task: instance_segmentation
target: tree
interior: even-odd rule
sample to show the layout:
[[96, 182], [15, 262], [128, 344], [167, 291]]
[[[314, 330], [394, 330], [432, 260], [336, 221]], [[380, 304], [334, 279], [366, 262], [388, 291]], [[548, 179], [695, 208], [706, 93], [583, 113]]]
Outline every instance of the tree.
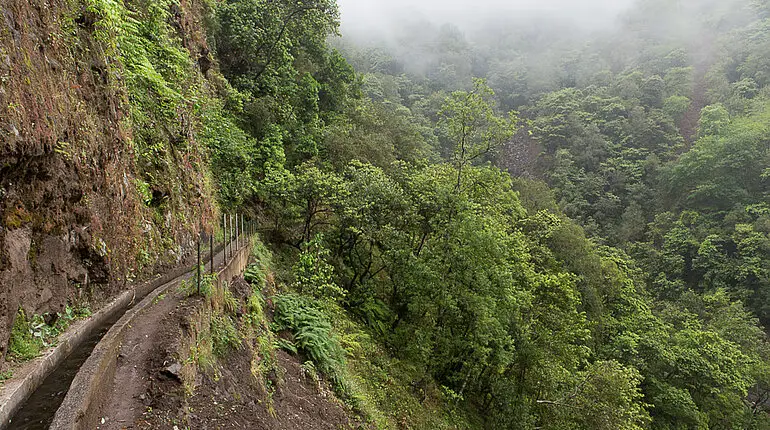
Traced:
[[640, 100], [643, 105], [650, 108], [659, 108], [662, 106], [664, 93], [666, 88], [666, 84], [662, 78], [658, 75], [654, 75], [642, 81], [641, 94], [641, 98]]
[[262, 91], [268, 90], [264, 86], [268, 81], [262, 76], [266, 73], [275, 77], [287, 64], [291, 64], [297, 49], [317, 53], [325, 52], [325, 38], [339, 26], [339, 12], [335, 0], [272, 1], [268, 0], [227, 0], [218, 4], [217, 11], [218, 24], [216, 30], [217, 53], [224, 73], [238, 88]]
[[701, 111], [701, 116], [698, 125], [698, 135], [702, 137], [705, 136], [718, 136], [730, 122], [730, 118], [729, 113], [723, 105], [719, 104], [705, 106]]
[[590, 364], [587, 369], [576, 375], [574, 385], [557, 400], [538, 400], [537, 403], [543, 411], [543, 429], [569, 429], [576, 428], [601, 430], [606, 429], [639, 430], [647, 428], [650, 418], [643, 402], [643, 394], [639, 388], [642, 377], [634, 367], [628, 368], [615, 361], [603, 361]]
[[458, 91], [451, 94], [445, 101], [439, 114], [440, 118], [439, 126], [446, 134], [447, 139], [454, 147], [451, 158], [457, 171], [456, 190], [460, 190], [462, 185], [463, 169], [475, 161], [479, 161], [510, 139], [516, 132], [518, 120], [514, 112], [510, 112], [507, 117], [500, 116], [495, 112], [493, 99], [494, 91], [488, 87], [484, 80], [475, 79], [473, 91]]

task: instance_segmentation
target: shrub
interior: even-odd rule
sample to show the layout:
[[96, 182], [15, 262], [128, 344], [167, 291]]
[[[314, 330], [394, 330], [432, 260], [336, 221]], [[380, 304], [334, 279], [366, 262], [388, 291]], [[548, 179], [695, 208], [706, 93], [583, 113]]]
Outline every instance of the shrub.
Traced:
[[293, 333], [297, 347], [303, 352], [316, 364], [318, 369], [330, 378], [339, 386], [342, 382], [342, 371], [345, 365], [345, 353], [338, 340], [332, 332], [332, 326], [327, 316], [312, 303], [310, 299], [294, 294], [275, 296], [275, 317], [274, 321], [278, 330], [288, 329]]
[[[210, 297], [213, 291], [214, 283], [216, 279], [216, 275], [206, 274], [202, 264], [201, 269], [201, 277], [200, 294], [205, 297]], [[185, 280], [181, 281], [180, 290], [188, 297], [198, 294], [197, 271], [190, 280]]]
[[214, 355], [218, 357], [222, 357], [231, 349], [235, 349], [239, 347], [241, 343], [241, 339], [235, 326], [231, 318], [224, 315], [214, 315], [211, 320], [210, 327], [213, 351]]
[[9, 351], [10, 355], [14, 360], [23, 361], [31, 360], [39, 355], [44, 346], [42, 337], [39, 331], [35, 330], [35, 326], [34, 321], [30, 321], [23, 310], [20, 308], [13, 323], [9, 345]]
[[317, 298], [326, 300], [329, 299], [334, 300], [339, 299], [345, 296], [345, 291], [334, 283], [334, 268], [326, 260], [329, 256], [329, 250], [323, 247], [322, 243], [323, 239], [323, 235], [317, 235], [310, 241], [303, 244], [299, 259], [292, 269], [296, 279], [294, 284], [294, 288], [301, 293], [311, 295]]
[[90, 308], [83, 306], [75, 308], [68, 305], [63, 313], [57, 313], [51, 324], [47, 324], [42, 315], [36, 315], [29, 318], [22, 309], [19, 309], [12, 328], [9, 344], [9, 357], [17, 361], [28, 361], [40, 355], [45, 348], [55, 345], [58, 337], [62, 333], [70, 326], [73, 321], [89, 317], [91, 313]]

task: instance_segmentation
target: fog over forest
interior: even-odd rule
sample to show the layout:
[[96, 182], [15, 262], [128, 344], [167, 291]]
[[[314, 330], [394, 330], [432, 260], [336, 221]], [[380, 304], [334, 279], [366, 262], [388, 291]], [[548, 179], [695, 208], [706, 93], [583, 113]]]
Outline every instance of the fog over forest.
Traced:
[[437, 1], [431, 0], [412, 1], [408, 0], [339, 0], [342, 17], [342, 32], [356, 37], [369, 36], [395, 29], [410, 22], [427, 20], [435, 24], [452, 23], [466, 30], [472, 31], [492, 20], [516, 21], [533, 17], [546, 17], [559, 21], [567, 21], [571, 24], [588, 29], [604, 28], [616, 22], [618, 15], [623, 13], [633, 2], [629, 0], [583, 0], [579, 1], [559, 0], [516, 0], [512, 1], [500, 0], [480, 0], [476, 1], [458, 0]]
[[[419, 344], [425, 326], [438, 327], [423, 350], [414, 350], [437, 381], [468, 401], [483, 418], [483, 426], [461, 425], [457, 428], [575, 429], [606, 430], [734, 429], [770, 430], [770, 344], [764, 328], [770, 327], [770, 36], [770, 0], [339, 0], [342, 37], [330, 41], [350, 65], [364, 97], [350, 109], [355, 118], [342, 130], [350, 130], [328, 154], [355, 154], [356, 160], [397, 160], [393, 167], [440, 160], [452, 175], [442, 193], [416, 196], [426, 230], [397, 237], [414, 241], [416, 250], [395, 254], [391, 241], [382, 253], [401, 256], [380, 298], [394, 304], [393, 326], [405, 331], [393, 349]], [[529, 240], [536, 274], [571, 273], [556, 285], [535, 277], [524, 282], [534, 305], [524, 310], [501, 280], [518, 277], [521, 269], [491, 265], [493, 244], [500, 243], [499, 262], [516, 253], [513, 230]], [[380, 197], [373, 189], [387, 190], [383, 201], [391, 202], [414, 189], [435, 190], [442, 174], [434, 169], [397, 192], [382, 179], [348, 187], [365, 191], [369, 203]], [[521, 203], [529, 218], [509, 219], [510, 209]], [[515, 189], [514, 206], [500, 206], [505, 189]], [[421, 240], [438, 232], [431, 253], [427, 258]], [[419, 266], [421, 259], [441, 258], [441, 264]], [[381, 244], [385, 229], [368, 232]], [[401, 178], [420, 167], [409, 167], [393, 176]], [[388, 218], [388, 232], [403, 209]], [[488, 180], [498, 174], [511, 184]], [[536, 318], [520, 324], [518, 315]], [[456, 196], [474, 196], [459, 204]]]
[[[29, 365], [41, 364], [64, 330], [79, 330], [107, 311], [96, 307], [144, 292], [142, 323], [126, 329], [123, 343], [96, 346], [115, 371], [99, 377], [104, 399], [71, 408], [64, 384], [54, 387], [80, 426], [126, 427], [333, 428], [506, 430], [770, 430], [770, 0], [66, 0], [50, 1], [0, 0], [0, 235], [0, 398], [13, 386], [26, 388]], [[233, 214], [247, 244], [236, 252], [254, 262], [235, 278], [203, 276], [202, 250], [232, 241]], [[151, 295], [143, 282], [184, 269], [189, 282], [164, 284]], [[12, 425], [39, 425], [16, 416]], [[9, 422], [0, 403], [0, 429]]]

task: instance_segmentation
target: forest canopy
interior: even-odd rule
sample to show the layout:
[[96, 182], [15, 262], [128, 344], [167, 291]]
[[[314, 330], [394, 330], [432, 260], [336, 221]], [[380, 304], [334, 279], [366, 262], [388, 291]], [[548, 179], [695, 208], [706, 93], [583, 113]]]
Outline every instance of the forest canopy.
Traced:
[[770, 429], [770, 351], [763, 326], [770, 322], [770, 26], [768, 2], [743, 0], [686, 2], [642, 0], [626, 5], [596, 29], [564, 24], [564, 17], [500, 15], [478, 27], [406, 17], [389, 33], [339, 36], [341, 14], [334, 0], [301, 1], [225, 0], [213, 4], [210, 38], [224, 78], [220, 103], [213, 107], [202, 127], [223, 207], [245, 206], [259, 218], [266, 238], [283, 258], [300, 261], [284, 275], [306, 295], [339, 305], [358, 320], [390, 354], [414, 368], [420, 383], [433, 380], [469, 427], [537, 429]]

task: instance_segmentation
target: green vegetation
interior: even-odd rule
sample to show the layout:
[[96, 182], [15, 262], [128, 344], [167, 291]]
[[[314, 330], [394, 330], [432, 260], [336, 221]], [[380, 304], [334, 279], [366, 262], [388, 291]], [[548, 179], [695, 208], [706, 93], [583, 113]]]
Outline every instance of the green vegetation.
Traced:
[[[770, 20], [766, 2], [743, 0], [689, 2], [637, 1], [617, 29], [567, 39], [543, 26], [524, 32], [516, 25], [491, 26], [480, 40], [471, 40], [457, 27], [424, 25], [403, 28], [405, 44], [362, 47], [347, 39], [329, 43], [340, 22], [336, 1], [226, 0], [206, 3], [207, 40], [214, 62], [201, 74], [172, 23], [176, 2], [92, 0], [87, 9], [97, 17], [94, 32], [114, 61], [108, 71], [124, 100], [141, 178], [133, 184], [158, 226], [186, 217], [184, 207], [199, 207], [210, 183], [188, 179], [188, 168], [210, 170], [221, 208], [248, 210], [259, 220], [266, 243], [253, 246], [258, 263], [247, 269], [248, 294], [205, 280], [203, 303], [179, 352], [184, 359], [183, 380], [191, 393], [198, 370], [217, 376], [217, 362], [236, 350], [251, 353], [253, 373], [269, 401], [281, 379], [276, 351], [279, 347], [302, 358], [304, 372], [322, 389], [326, 379], [357, 414], [377, 428], [666, 429], [770, 429], [770, 345], [763, 327], [770, 321], [770, 80], [767, 73]], [[38, 320], [19, 314], [10, 351], [19, 358], [37, 354], [47, 338]], [[184, 284], [191, 296], [196, 283]]]
[[332, 326], [327, 316], [320, 310], [307, 298], [295, 295], [281, 295], [274, 298], [276, 312], [274, 321], [277, 331], [288, 329], [293, 334], [294, 344], [316, 364], [318, 369], [328, 376], [337, 384], [342, 384], [341, 378], [338, 374], [345, 365], [344, 351], [332, 333]]
[[[211, 36], [224, 76], [234, 88], [222, 105], [226, 138], [211, 147], [214, 170], [228, 204], [248, 206], [260, 214], [263, 231], [277, 257], [273, 263], [249, 269], [246, 278], [260, 289], [281, 283], [292, 291], [275, 295], [275, 330], [289, 330], [294, 338], [270, 343], [309, 358], [308, 374], [322, 373], [352, 407], [378, 427], [451, 428], [583, 428], [587, 429], [764, 428], [770, 423], [765, 404], [752, 404], [770, 385], [768, 343], [759, 323], [768, 321], [766, 293], [770, 280], [770, 230], [768, 226], [768, 96], [757, 59], [766, 45], [730, 43], [742, 34], [750, 40], [766, 40], [763, 16], [706, 4], [673, 10], [661, 1], [641, 2], [633, 9], [617, 44], [639, 54], [620, 58], [600, 43], [582, 46], [543, 34], [540, 41], [500, 26], [481, 49], [449, 26], [407, 30], [408, 46], [359, 48], [349, 41], [339, 43], [342, 54], [326, 45], [326, 36], [336, 31], [338, 17], [334, 3], [310, 2], [305, 10], [292, 3], [228, 0], [216, 5]], [[713, 31], [714, 16], [722, 19], [717, 35], [726, 57], [708, 64], [691, 60], [709, 47], [692, 47], [663, 23], [660, 33], [638, 30], [633, 23], [649, 20], [659, 11], [703, 17], [680, 31], [693, 37]], [[561, 56], [535, 54], [561, 42], [574, 52]], [[428, 68], [411, 68], [407, 58], [424, 58]], [[521, 64], [524, 50], [535, 59]], [[358, 68], [355, 74], [342, 55]]]
[[236, 348], [241, 344], [241, 339], [231, 318], [225, 315], [218, 315], [211, 317], [210, 326], [212, 341], [213, 354], [218, 357], [223, 357], [231, 349]]
[[35, 328], [43, 328], [35, 326], [28, 320], [24, 311], [20, 309], [15, 319], [11, 334], [11, 338], [9, 346], [9, 352], [11, 357], [18, 360], [25, 361], [32, 359], [38, 356], [44, 347], [41, 331], [35, 331]]
[[[246, 272], [253, 289], [248, 304], [247, 327], [256, 328], [256, 335], [250, 343], [255, 343], [256, 373], [261, 376], [268, 395], [275, 388], [267, 377], [270, 372], [280, 372], [275, 357], [275, 348], [281, 348], [294, 355], [309, 359], [302, 366], [305, 376], [315, 383], [319, 392], [325, 391], [325, 380], [329, 381], [337, 395], [348, 403], [352, 409], [377, 428], [396, 428], [401, 423], [406, 422], [427, 428], [444, 428], [467, 427], [468, 413], [452, 403], [454, 400], [429, 381], [424, 373], [414, 367], [394, 358], [373, 339], [368, 329], [337, 304], [335, 295], [320, 296], [318, 289], [304, 289], [301, 283], [293, 282], [280, 292], [263, 283], [261, 276], [252, 276], [255, 272], [266, 273], [269, 278], [273, 277], [273, 267], [265, 264], [273, 260], [271, 253], [265, 249], [261, 241], [257, 240], [255, 246], [261, 257]], [[310, 262], [295, 264], [293, 270], [298, 279], [313, 266], [326, 267], [326, 263], [311, 258]], [[266, 303], [260, 291], [275, 293], [268, 299], [274, 308], [274, 320], [269, 324], [264, 313]], [[317, 244], [306, 248], [306, 252], [326, 254]], [[300, 295], [300, 289], [316, 295]], [[247, 330], [246, 339], [255, 335]], [[284, 338], [287, 331], [291, 338]]]
[[[201, 265], [200, 272], [201, 273], [200, 286], [198, 280], [198, 271], [194, 272], [191, 279], [187, 280], [182, 280], [180, 284], [179, 290], [187, 296], [200, 295], [204, 297], [210, 297], [215, 291], [215, 287], [217, 279], [217, 275], [207, 274], [203, 264]], [[155, 299], [159, 301], [163, 299], [160, 295]]]
[[22, 362], [30, 360], [40, 356], [45, 349], [56, 345], [57, 339], [73, 322], [79, 319], [88, 318], [91, 314], [90, 310], [86, 307], [73, 308], [67, 305], [65, 312], [47, 316], [49, 321], [42, 315], [27, 316], [23, 309], [19, 309], [12, 328], [9, 346], [9, 359]]

